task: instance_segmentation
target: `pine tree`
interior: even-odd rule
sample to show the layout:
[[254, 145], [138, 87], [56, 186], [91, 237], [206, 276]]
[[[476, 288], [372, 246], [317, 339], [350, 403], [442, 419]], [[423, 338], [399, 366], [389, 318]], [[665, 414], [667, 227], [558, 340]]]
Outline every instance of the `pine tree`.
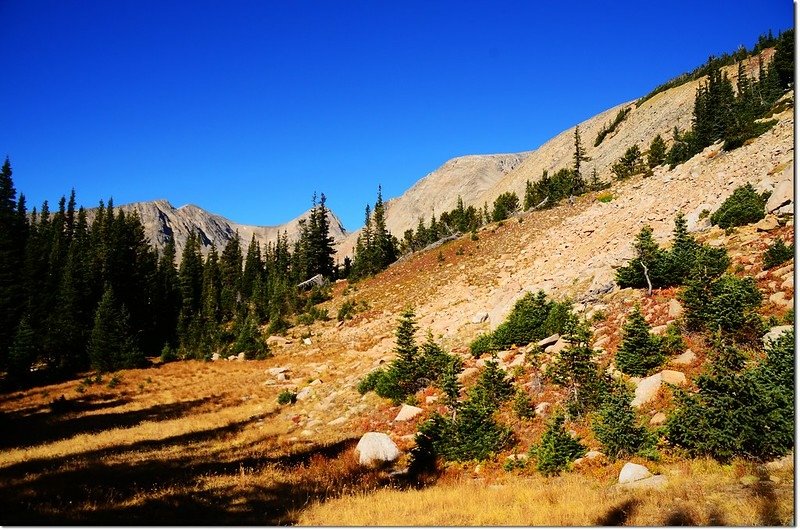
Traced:
[[658, 245], [653, 238], [653, 232], [651, 226], [645, 225], [637, 236], [634, 246], [636, 256], [626, 265], [617, 269], [616, 280], [620, 287], [631, 287], [635, 288], [656, 287], [663, 285], [664, 271], [666, 260], [664, 251], [660, 249]]
[[574, 133], [574, 146], [575, 148], [573, 156], [573, 175], [577, 178], [582, 178], [580, 168], [582, 162], [590, 161], [592, 159], [586, 155], [586, 149], [582, 146], [581, 138], [578, 126], [576, 126]]
[[676, 285], [684, 283], [688, 278], [691, 271], [695, 264], [697, 254], [699, 246], [693, 237], [689, 234], [687, 222], [682, 212], [679, 212], [676, 216], [674, 223], [672, 249], [667, 253], [666, 268], [664, 275], [664, 285]]
[[238, 310], [241, 300], [241, 286], [243, 261], [240, 240], [238, 232], [227, 243], [222, 253], [219, 264], [221, 281], [220, 305], [222, 321], [229, 321], [233, 319]]
[[613, 459], [623, 458], [635, 455], [652, 443], [650, 436], [646, 428], [638, 424], [635, 412], [631, 404], [633, 393], [621, 382], [614, 384], [604, 403], [600, 408], [592, 424], [592, 428], [598, 441], [602, 444], [604, 453]]
[[664, 164], [666, 160], [667, 151], [665, 142], [660, 135], [657, 135], [652, 141], [649, 148], [647, 158], [647, 166], [651, 169]]
[[574, 437], [565, 430], [565, 415], [559, 412], [554, 415], [541, 439], [540, 443], [530, 449], [536, 458], [538, 471], [546, 476], [557, 475], [563, 470], [567, 469], [572, 462], [586, 453], [586, 448]]
[[782, 87], [789, 87], [793, 85], [794, 81], [794, 28], [790, 28], [779, 35], [776, 45], [773, 61], [776, 67], [777, 73]]
[[27, 240], [27, 222], [24, 210], [24, 201], [21, 197], [18, 205], [12, 177], [12, 170], [8, 157], [0, 169], [0, 368], [5, 366], [9, 348], [14, 338], [14, 334], [24, 308], [25, 295], [22, 272], [25, 260], [25, 248]]
[[155, 299], [157, 300], [155, 307], [156, 336], [158, 341], [173, 348], [177, 345], [178, 339], [177, 333], [178, 319], [181, 308], [181, 295], [178, 274], [175, 263], [175, 247], [174, 240], [170, 238], [163, 250], [158, 262], [156, 281]]
[[30, 372], [31, 367], [37, 358], [38, 350], [35, 333], [31, 326], [29, 315], [25, 314], [17, 327], [9, 352], [8, 359], [8, 371], [11, 379], [15, 381], [25, 380]]
[[650, 329], [638, 304], [631, 313], [623, 328], [623, 337], [622, 342], [616, 354], [615, 361], [617, 368], [628, 375], [637, 376], [647, 376], [651, 370], [658, 367], [664, 362], [665, 358], [660, 338], [650, 333]]
[[178, 332], [181, 343], [194, 347], [200, 339], [199, 334], [200, 319], [199, 318], [202, 306], [203, 268], [203, 263], [200, 251], [200, 243], [198, 237], [193, 232], [189, 237], [183, 250], [179, 273], [179, 283], [181, 295], [181, 307], [178, 326]]
[[120, 306], [110, 285], [107, 285], [96, 311], [89, 344], [89, 356], [92, 368], [102, 372], [142, 366], [145, 361], [144, 355], [137, 349], [131, 333], [128, 313], [124, 306]]
[[201, 310], [203, 325], [203, 340], [201, 345], [206, 353], [217, 347], [219, 325], [221, 321], [221, 282], [218, 253], [213, 243], [203, 267], [202, 297], [202, 306]]

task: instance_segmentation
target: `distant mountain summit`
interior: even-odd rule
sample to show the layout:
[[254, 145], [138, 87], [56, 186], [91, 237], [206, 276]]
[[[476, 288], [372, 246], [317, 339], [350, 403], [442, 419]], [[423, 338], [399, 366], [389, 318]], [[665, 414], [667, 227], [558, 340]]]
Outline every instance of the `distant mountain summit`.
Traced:
[[[253, 236], [262, 246], [269, 242], [274, 242], [285, 231], [290, 242], [297, 240], [300, 234], [300, 220], [309, 217], [310, 210], [284, 224], [276, 226], [257, 226], [240, 224], [191, 204], [176, 208], [165, 199], [132, 203], [114, 207], [128, 214], [137, 213], [145, 229], [145, 234], [153, 245], [159, 249], [163, 248], [170, 238], [174, 238], [178, 262], [189, 235], [194, 231], [200, 235], [203, 253], [207, 252], [213, 243], [220, 252], [238, 231], [245, 254]], [[328, 218], [330, 226], [330, 234], [337, 243], [345, 239], [348, 234], [338, 217], [328, 209]], [[89, 213], [90, 221], [94, 213], [92, 209]]]

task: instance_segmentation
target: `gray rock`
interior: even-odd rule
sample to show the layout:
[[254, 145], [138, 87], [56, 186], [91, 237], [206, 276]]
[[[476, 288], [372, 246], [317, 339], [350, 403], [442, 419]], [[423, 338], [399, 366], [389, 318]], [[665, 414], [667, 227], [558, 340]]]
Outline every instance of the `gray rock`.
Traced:
[[276, 376], [280, 374], [285, 373], [290, 371], [289, 368], [285, 367], [273, 367], [275, 368], [270, 368], [266, 370], [266, 374], [267, 373], [273, 376]]
[[307, 337], [303, 339], [303, 344], [308, 346], [312, 345], [312, 340], [309, 338]]
[[640, 380], [636, 385], [635, 396], [631, 403], [632, 406], [637, 408], [655, 398], [662, 384], [661, 373]]
[[[790, 171], [788, 178], [777, 184], [777, 185], [768, 200], [765, 206], [765, 212], [770, 213], [780, 208], [793, 202], [794, 195], [792, 175]], [[788, 169], [793, 169], [790, 165]]]
[[220, 354], [215, 352], [215, 353], [212, 354], [211, 360], [213, 361], [217, 361], [221, 358]]
[[777, 228], [780, 226], [777, 218], [771, 215], [769, 215], [757, 223], [756, 223], [755, 227], [758, 232], [768, 232]]
[[659, 373], [661, 380], [665, 383], [675, 385], [682, 385], [686, 383], [686, 378], [685, 374], [679, 371], [671, 370], [664, 370]]
[[337, 426], [346, 423], [347, 419], [346, 417], [342, 416], [339, 417], [329, 422], [328, 423], [329, 426]]
[[309, 387], [306, 387], [298, 392], [296, 396], [297, 401], [303, 401], [308, 399], [313, 396], [313, 389]]
[[401, 422], [408, 421], [414, 418], [422, 413], [424, 409], [410, 405], [404, 404], [401, 408], [394, 420], [396, 422]]
[[244, 361], [246, 357], [246, 356], [245, 352], [240, 352], [237, 356], [237, 360], [240, 361]]
[[540, 416], [546, 414], [546, 413], [550, 406], [550, 402], [542, 402], [535, 406], [535, 415]]
[[545, 348], [556, 343], [560, 338], [560, 334], [556, 333], [544, 339], [540, 340], [537, 344], [540, 348]]
[[474, 316], [472, 320], [472, 324], [479, 324], [485, 322], [489, 317], [488, 313], [486, 312], [479, 312]]
[[644, 466], [630, 462], [627, 462], [623, 467], [619, 474], [618, 483], [621, 484], [626, 484], [642, 480], [653, 476], [651, 472]]
[[791, 331], [794, 327], [790, 325], [785, 325], [783, 326], [777, 326], [773, 327], [762, 337], [762, 341], [765, 346], [768, 346], [770, 342], [776, 340], [787, 331]]
[[683, 313], [683, 308], [679, 301], [675, 299], [671, 299], [669, 302], [669, 306], [668, 313], [670, 318], [676, 318], [680, 317]]
[[386, 462], [393, 462], [400, 456], [400, 452], [397, 446], [387, 434], [375, 432], [367, 432], [362, 436], [355, 449], [359, 457], [359, 464], [366, 466], [370, 466]]
[[273, 336], [268, 337], [266, 341], [269, 346], [285, 346], [292, 343], [292, 341], [283, 337], [273, 335]]
[[690, 365], [695, 361], [697, 357], [695, 353], [691, 349], [687, 349], [684, 353], [678, 356], [671, 361], [673, 364], [684, 365]]
[[618, 485], [624, 489], [662, 489], [666, 487], [668, 483], [667, 478], [663, 475], [657, 475], [624, 484], [621, 483]]

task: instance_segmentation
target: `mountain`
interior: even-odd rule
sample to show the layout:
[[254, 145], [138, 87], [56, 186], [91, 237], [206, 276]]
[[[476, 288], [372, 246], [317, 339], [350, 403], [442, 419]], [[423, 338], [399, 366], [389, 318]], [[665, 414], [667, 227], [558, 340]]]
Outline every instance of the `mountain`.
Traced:
[[[438, 217], [441, 213], [455, 208], [459, 195], [466, 205], [478, 204], [481, 197], [495, 187], [497, 183], [521, 164], [529, 154], [524, 152], [515, 154], [469, 155], [450, 159], [441, 166], [418, 181], [400, 197], [393, 198], [385, 202], [386, 220], [387, 230], [400, 239], [406, 230], [416, 228], [421, 217], [427, 225], [433, 213]], [[360, 230], [352, 233], [337, 246], [340, 259], [351, 254]]]
[[[146, 235], [160, 250], [172, 236], [176, 244], [176, 254], [179, 261], [189, 234], [194, 231], [200, 234], [203, 253], [207, 252], [213, 243], [220, 252], [238, 231], [244, 253], [246, 253], [252, 237], [262, 245], [274, 241], [285, 231], [290, 242], [298, 240], [300, 232], [300, 220], [309, 217], [310, 210], [284, 224], [276, 226], [256, 226], [240, 224], [191, 204], [175, 208], [166, 199], [126, 204], [118, 207], [127, 214], [136, 213], [143, 223]], [[331, 235], [337, 243], [347, 237], [347, 232], [338, 217], [329, 209], [328, 214]], [[94, 211], [89, 211], [90, 222]]]

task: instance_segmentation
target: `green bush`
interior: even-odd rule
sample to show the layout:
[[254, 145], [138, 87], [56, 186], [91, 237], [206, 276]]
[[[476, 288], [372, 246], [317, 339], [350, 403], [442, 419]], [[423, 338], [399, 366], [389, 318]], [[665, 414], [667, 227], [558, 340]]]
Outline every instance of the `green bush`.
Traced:
[[377, 369], [370, 373], [359, 381], [357, 385], [357, 391], [362, 395], [370, 391], [374, 391], [379, 381], [383, 376], [385, 371], [381, 369]]
[[495, 361], [489, 361], [481, 374], [477, 383], [467, 394], [467, 398], [461, 403], [449, 398], [453, 412], [452, 417], [447, 418], [437, 413], [420, 427], [416, 440], [418, 449], [412, 455], [412, 467], [419, 467], [419, 461], [431, 462], [438, 455], [449, 461], [485, 460], [505, 448], [512, 439], [511, 429], [501, 425], [494, 419], [494, 414], [502, 403], [508, 400], [513, 393], [513, 387]]
[[772, 128], [779, 121], [774, 119], [761, 122], [751, 122], [740, 129], [725, 137], [722, 149], [725, 151], [730, 151], [742, 146], [747, 140], [758, 137]]
[[763, 333], [763, 325], [756, 311], [760, 305], [762, 297], [753, 277], [741, 278], [726, 274], [715, 280], [709, 282], [706, 278], [699, 277], [690, 281], [686, 288], [680, 295], [685, 309], [684, 319], [688, 328], [695, 330], [708, 329], [712, 331], [719, 330], [741, 341], [754, 341]]
[[770, 269], [782, 264], [794, 257], [794, 244], [787, 246], [782, 239], [777, 238], [773, 244], [765, 251], [763, 258], [763, 269]]
[[288, 390], [284, 390], [278, 394], [278, 405], [294, 404], [296, 401], [296, 394]]
[[494, 222], [498, 222], [508, 218], [519, 210], [519, 198], [514, 192], [505, 192], [495, 199], [492, 215], [492, 219]]
[[545, 338], [555, 333], [562, 333], [571, 314], [569, 302], [549, 302], [544, 292], [540, 290], [537, 294], [527, 293], [517, 301], [508, 317], [492, 334], [492, 349], [499, 349], [507, 348], [513, 345], [525, 345]]
[[630, 404], [634, 394], [621, 382], [615, 384], [592, 422], [592, 428], [598, 441], [602, 444], [604, 453], [614, 459], [632, 456], [653, 446], [654, 440], [644, 426], [639, 425], [633, 408]]
[[650, 328], [637, 304], [623, 328], [623, 340], [616, 354], [615, 361], [616, 367], [626, 374], [634, 376], [646, 376], [654, 369], [660, 366], [665, 361], [665, 354], [662, 347], [661, 338], [650, 333]]
[[668, 356], [672, 356], [680, 354], [684, 352], [686, 347], [682, 335], [680, 327], [674, 323], [670, 323], [667, 327], [664, 335], [661, 340], [663, 352]]
[[529, 419], [534, 417], [535, 413], [535, 408], [528, 395], [526, 392], [520, 389], [515, 394], [513, 405], [513, 410], [518, 417], [524, 419]]
[[548, 425], [547, 429], [543, 435], [539, 444], [532, 446], [529, 452], [536, 460], [537, 470], [546, 476], [558, 474], [562, 471], [567, 469], [572, 462], [586, 453], [586, 448], [575, 438], [564, 429], [565, 417], [563, 413], [557, 413]]
[[474, 357], [478, 357], [484, 353], [499, 350], [495, 347], [491, 333], [490, 333], [480, 335], [470, 343], [470, 352]]
[[730, 362], [731, 357], [718, 355], [710, 369], [695, 380], [698, 390], [695, 394], [676, 389], [677, 408], [667, 421], [667, 440], [672, 444], [683, 449], [691, 456], [710, 456], [724, 462], [736, 456], [761, 460], [768, 460], [787, 454], [794, 446], [794, 331], [788, 331], [768, 346], [765, 361], [749, 369], [741, 370], [742, 361]]
[[765, 217], [764, 208], [766, 203], [767, 197], [758, 194], [750, 183], [748, 183], [736, 189], [711, 216], [711, 223], [725, 229], [732, 227], [741, 226], [757, 222]]
[[177, 361], [178, 357], [174, 349], [169, 346], [169, 344], [165, 344], [162, 350], [160, 355], [160, 359], [162, 363], [167, 363]]

